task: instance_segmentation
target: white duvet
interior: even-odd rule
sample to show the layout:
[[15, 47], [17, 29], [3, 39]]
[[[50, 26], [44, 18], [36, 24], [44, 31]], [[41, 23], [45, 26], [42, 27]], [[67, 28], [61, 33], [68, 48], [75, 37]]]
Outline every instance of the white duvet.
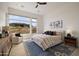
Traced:
[[45, 50], [50, 47], [60, 43], [62, 42], [61, 37], [61, 35], [52, 36], [50, 35], [40, 34], [36, 34], [32, 36], [32, 40], [39, 46], [44, 50]]

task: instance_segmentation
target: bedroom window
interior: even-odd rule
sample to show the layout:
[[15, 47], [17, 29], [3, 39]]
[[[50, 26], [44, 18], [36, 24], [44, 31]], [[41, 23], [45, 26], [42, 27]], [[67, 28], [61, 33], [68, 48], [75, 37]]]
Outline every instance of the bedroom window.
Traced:
[[11, 32], [15, 32], [26, 33], [36, 33], [37, 21], [38, 20], [26, 17], [13, 15], [8, 15], [9, 17], [9, 22], [8, 20], [10, 30]]
[[36, 19], [32, 19], [32, 33], [36, 33], [37, 29], [37, 20]]

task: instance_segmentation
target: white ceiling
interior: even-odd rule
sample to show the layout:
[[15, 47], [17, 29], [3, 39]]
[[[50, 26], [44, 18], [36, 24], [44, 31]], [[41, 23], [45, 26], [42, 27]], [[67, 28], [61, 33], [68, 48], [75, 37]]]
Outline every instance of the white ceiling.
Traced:
[[[7, 3], [6, 2], [5, 3], [2, 3], [2, 4], [7, 4], [8, 6], [12, 8], [19, 9], [19, 10], [23, 10], [23, 11], [31, 12], [31, 13], [35, 13], [35, 14], [41, 14], [41, 15], [49, 14], [52, 13], [52, 10], [53, 12], [57, 12], [57, 11], [62, 10], [63, 11], [65, 8], [66, 10], [69, 9], [69, 8], [72, 9], [74, 6], [75, 8], [79, 8], [79, 3], [78, 2], [47, 2], [47, 5], [39, 5], [38, 8], [35, 8], [36, 5], [36, 2], [7, 2]], [[1, 4], [1, 3], [0, 3]]]

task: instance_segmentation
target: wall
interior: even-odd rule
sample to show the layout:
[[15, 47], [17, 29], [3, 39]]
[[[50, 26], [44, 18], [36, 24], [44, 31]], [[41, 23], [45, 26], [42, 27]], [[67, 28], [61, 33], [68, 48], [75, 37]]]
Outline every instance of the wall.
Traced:
[[7, 10], [7, 6], [5, 9], [5, 6], [0, 5], [0, 26], [5, 26], [6, 24], [6, 18]]
[[[44, 17], [44, 31], [49, 30], [55, 30], [60, 31], [65, 30], [65, 32], [68, 28], [69, 29], [73, 31], [73, 35], [77, 37], [78, 39], [77, 43], [78, 41], [78, 47], [79, 45], [79, 5], [69, 5], [71, 6], [67, 5], [69, 6], [64, 6], [63, 8], [63, 6], [59, 8], [55, 8], [57, 9], [53, 11], [53, 9], [50, 14], [50, 12], [46, 15]], [[49, 26], [50, 22], [56, 21], [57, 20], [63, 20], [64, 22], [63, 26], [65, 27], [57, 29], [52, 28]]]

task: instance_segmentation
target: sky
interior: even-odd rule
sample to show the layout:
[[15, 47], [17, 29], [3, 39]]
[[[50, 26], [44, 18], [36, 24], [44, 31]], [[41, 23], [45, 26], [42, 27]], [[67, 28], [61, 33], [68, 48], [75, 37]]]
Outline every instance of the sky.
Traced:
[[[24, 24], [22, 23], [26, 24], [30, 24], [31, 22], [30, 18], [19, 16], [13, 15], [9, 15], [9, 23], [20, 23]], [[32, 19], [32, 25], [34, 26], [38, 25], [35, 23], [38, 22], [34, 19]]]

